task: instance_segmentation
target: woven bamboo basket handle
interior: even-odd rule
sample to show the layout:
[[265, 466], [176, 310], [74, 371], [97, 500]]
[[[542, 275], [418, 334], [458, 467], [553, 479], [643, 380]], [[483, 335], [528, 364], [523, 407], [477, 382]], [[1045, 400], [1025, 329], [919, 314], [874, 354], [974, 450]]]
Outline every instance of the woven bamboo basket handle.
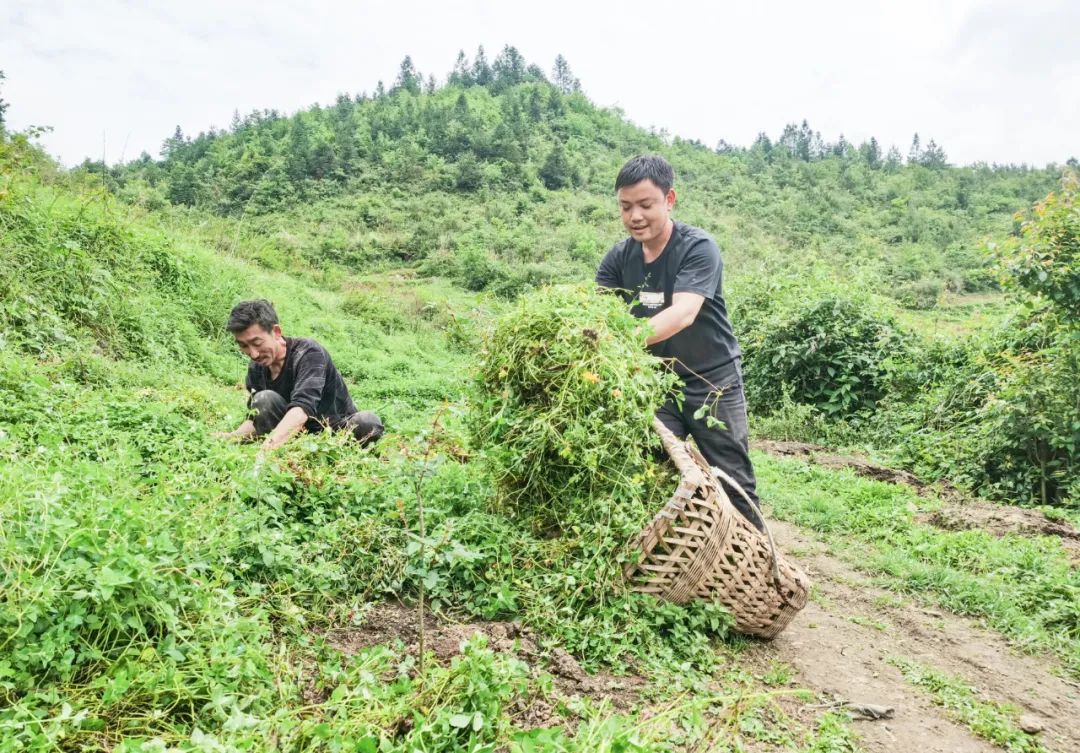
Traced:
[[658, 418], [654, 417], [652, 423], [653, 428], [659, 436], [666, 452], [679, 471], [683, 479], [698, 486], [702, 483], [704, 474], [687, 449], [685, 443], [677, 438]]

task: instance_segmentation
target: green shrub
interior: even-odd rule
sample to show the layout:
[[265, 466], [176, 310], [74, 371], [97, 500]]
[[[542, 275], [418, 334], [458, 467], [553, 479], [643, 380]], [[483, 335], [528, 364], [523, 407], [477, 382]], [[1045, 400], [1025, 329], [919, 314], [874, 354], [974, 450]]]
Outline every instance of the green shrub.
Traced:
[[768, 414], [788, 392], [793, 401], [811, 405], [833, 418], [849, 418], [872, 411], [888, 390], [891, 363], [904, 357], [908, 341], [892, 320], [875, 312], [866, 305], [852, 300], [832, 297], [806, 303], [790, 314], [763, 321], [742, 340], [745, 353], [744, 373], [751, 409]]
[[893, 295], [905, 308], [916, 310], [929, 310], [937, 307], [945, 288], [944, 284], [941, 280], [933, 279], [923, 279], [901, 285], [895, 288]]
[[1060, 191], [1039, 204], [1022, 225], [1020, 235], [999, 250], [1007, 283], [1022, 308], [999, 328], [973, 343], [968, 353], [939, 351], [940, 361], [926, 360], [924, 369], [910, 369], [904, 379], [908, 400], [894, 400], [884, 419], [905, 461], [927, 475], [945, 475], [987, 497], [1025, 504], [1076, 504], [1076, 479], [1080, 465], [1080, 403], [1076, 385], [1080, 383], [1080, 333], [1076, 325], [1080, 304], [1080, 278], [1077, 274], [1077, 255], [1080, 251], [1080, 206], [1076, 203], [1077, 181], [1067, 176]]
[[1012, 239], [1002, 250], [1001, 256], [1007, 283], [1024, 291], [1027, 295], [1048, 303], [1061, 314], [1062, 319], [1076, 323], [1080, 318], [1080, 176], [1072, 173], [1065, 176], [1060, 191], [1051, 194], [1037, 204], [1021, 224], [1019, 237]]
[[879, 418], [887, 441], [896, 446], [901, 459], [925, 476], [944, 476], [984, 496], [1020, 504], [1075, 504], [1075, 478], [1080, 462], [1080, 412], [1075, 385], [1080, 383], [1080, 351], [1068, 334], [1055, 331], [1044, 318], [1015, 318], [977, 342], [966, 352], [961, 348], [939, 348], [936, 362], [931, 358], [904, 374], [908, 394], [891, 399]]

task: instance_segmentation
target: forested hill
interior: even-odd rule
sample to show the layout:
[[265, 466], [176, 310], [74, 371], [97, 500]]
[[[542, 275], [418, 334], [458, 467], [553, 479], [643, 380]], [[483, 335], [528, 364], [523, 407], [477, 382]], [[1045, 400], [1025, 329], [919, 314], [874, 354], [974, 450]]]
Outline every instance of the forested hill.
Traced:
[[[725, 290], [742, 348], [748, 400], [757, 432], [765, 436], [861, 447], [931, 478], [944, 478], [982, 495], [1009, 501], [1072, 505], [1076, 499], [1080, 417], [1075, 388], [1080, 372], [1073, 311], [1078, 283], [1074, 247], [1077, 186], [1073, 166], [950, 166], [942, 145], [914, 138], [907, 154], [870, 142], [827, 141], [807, 123], [786, 126], [775, 140], [763, 134], [749, 147], [708, 146], [637, 128], [618, 111], [593, 105], [561, 57], [550, 78], [508, 46], [489, 64], [481, 50], [472, 61], [463, 56], [442, 85], [420, 75], [406, 57], [392, 86], [287, 116], [271, 110], [235, 117], [231, 128], [188, 137], [178, 131], [164, 142], [161, 160], [144, 157], [116, 168], [88, 162], [74, 172], [143, 211], [171, 237], [189, 237], [217, 253], [256, 263], [267, 272], [316, 275], [324, 287], [349, 293], [353, 315], [376, 321], [403, 291], [387, 289], [383, 273], [448, 281], [456, 288], [508, 299], [545, 282], [590, 280], [603, 252], [624, 235], [611, 191], [615, 174], [627, 157], [644, 151], [665, 154], [676, 168], [677, 217], [712, 232], [725, 256]], [[355, 372], [393, 382], [395, 373], [367, 367]], [[353, 296], [358, 284], [372, 295]]]
[[[314, 265], [370, 270], [373, 265], [417, 264], [428, 273], [449, 276], [469, 287], [512, 295], [527, 285], [588, 274], [597, 256], [620, 232], [610, 186], [620, 164], [631, 154], [648, 151], [666, 154], [676, 167], [680, 217], [710, 229], [744, 274], [822, 261], [830, 274], [872, 280], [909, 305], [930, 305], [941, 291], [978, 291], [996, 286], [977, 245], [986, 234], [1009, 232], [1013, 214], [1053, 189], [1061, 170], [1011, 166], [950, 166], [942, 146], [915, 137], [906, 155], [877, 143], [828, 142], [807, 124], [789, 125], [774, 139], [762, 133], [750, 147], [709, 146], [640, 129], [616, 110], [597, 107], [583, 94], [565, 59], [558, 58], [550, 77], [508, 45], [490, 64], [481, 48], [471, 61], [463, 53], [443, 85], [421, 75], [406, 57], [393, 85], [286, 116], [272, 109], [234, 116], [231, 128], [186, 136], [179, 129], [164, 142], [160, 161], [147, 156], [107, 171], [107, 184], [126, 199], [154, 209], [168, 203], [245, 219], [246, 230], [263, 236], [262, 261], [272, 267], [301, 255]], [[81, 169], [101, 174], [103, 165], [87, 162]]]

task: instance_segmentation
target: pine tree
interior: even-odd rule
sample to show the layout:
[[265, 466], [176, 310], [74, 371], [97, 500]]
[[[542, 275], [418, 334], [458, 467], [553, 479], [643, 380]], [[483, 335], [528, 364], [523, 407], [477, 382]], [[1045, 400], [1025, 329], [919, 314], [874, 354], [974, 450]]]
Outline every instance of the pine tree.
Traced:
[[465, 122], [469, 116], [469, 108], [468, 99], [463, 91], [459, 95], [455, 102], [453, 109], [453, 119]]
[[410, 56], [407, 55], [401, 62], [398, 75], [395, 84], [391, 89], [391, 93], [395, 93], [399, 91], [405, 91], [415, 95], [419, 95], [421, 91], [421, 84], [422, 78], [416, 69]]
[[161, 151], [161, 156], [166, 160], [179, 159], [184, 149], [189, 143], [185, 137], [180, 126], [177, 125], [172, 136], [164, 141]]
[[567, 61], [563, 55], [559, 54], [556, 58], [553, 70], [553, 82], [558, 89], [565, 94], [580, 92], [581, 89], [580, 82], [573, 74]]
[[898, 148], [895, 145], [890, 147], [885, 159], [883, 167], [888, 172], [895, 172], [900, 168], [902, 161], [902, 156]]
[[865, 143], [860, 146], [860, 152], [867, 166], [873, 169], [878, 169], [881, 165], [881, 148], [875, 137], [871, 137], [870, 141]]
[[319, 179], [332, 175], [336, 168], [336, 158], [333, 147], [324, 134], [317, 132], [313, 140], [313, 144], [309, 152], [308, 169], [312, 177]]
[[459, 191], [471, 192], [480, 188], [483, 183], [483, 175], [480, 164], [472, 152], [465, 152], [458, 160], [456, 165], [455, 186]]
[[171, 203], [192, 206], [196, 203], [196, 183], [194, 171], [187, 164], [181, 163], [171, 171], [167, 195]]
[[914, 135], [909, 151], [907, 160], [909, 164], [916, 164], [920, 163], [922, 156], [922, 150], [919, 136], [917, 132]]
[[547, 157], [538, 174], [540, 179], [548, 189], [555, 190], [570, 186], [572, 181], [571, 170], [564, 147], [561, 141], [556, 141], [555, 145]]
[[543, 119], [543, 103], [541, 89], [535, 88], [530, 92], [527, 110], [529, 119], [531, 123], [540, 123]]
[[498, 159], [504, 159], [512, 163], [517, 163], [524, 160], [524, 153], [511, 127], [505, 119], [496, 126], [491, 138], [491, 157]]
[[286, 169], [291, 179], [295, 184], [309, 176], [310, 172], [311, 150], [311, 140], [308, 127], [302, 114], [297, 114], [291, 121], [285, 158]]
[[449, 84], [453, 86], [460, 86], [464, 87], [471, 86], [474, 82], [473, 73], [469, 65], [468, 60], [463, 50], [459, 50], [458, 56], [452, 71], [448, 79]]
[[537, 64], [530, 64], [525, 68], [524, 82], [543, 83], [548, 81], [542, 69]]
[[478, 47], [477, 55], [472, 68], [472, 74], [473, 82], [478, 85], [485, 86], [489, 85], [492, 81], [492, 70], [490, 65], [487, 61], [483, 45]]
[[798, 130], [794, 123], [788, 123], [784, 128], [777, 142], [777, 146], [787, 151], [790, 155], [794, 156], [798, 149]]
[[937, 145], [935, 141], [932, 139], [928, 142], [927, 146], [920, 156], [919, 163], [927, 167], [938, 169], [943, 168], [947, 166], [947, 158], [943, 149]]
[[717, 144], [714, 150], [716, 154], [726, 155], [735, 153], [737, 151], [735, 147], [727, 142], [723, 139], [720, 139]]
[[502, 91], [524, 82], [526, 65], [524, 59], [514, 46], [506, 45], [495, 60], [493, 67], [494, 87], [497, 91]]

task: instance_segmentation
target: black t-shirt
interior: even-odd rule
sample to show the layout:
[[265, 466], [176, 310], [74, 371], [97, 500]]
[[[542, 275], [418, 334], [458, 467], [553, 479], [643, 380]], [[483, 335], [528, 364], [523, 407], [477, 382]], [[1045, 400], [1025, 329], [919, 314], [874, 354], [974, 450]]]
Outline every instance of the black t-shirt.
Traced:
[[253, 361], [249, 364], [246, 385], [249, 394], [268, 389], [278, 393], [288, 402], [287, 409], [302, 407], [309, 418], [305, 426], [308, 431], [317, 432], [326, 424], [337, 429], [346, 418], [357, 412], [342, 377], [334, 365], [327, 351], [313, 339], [285, 337], [286, 345], [286, 359], [277, 379], [271, 379], [270, 369]]
[[649, 347], [650, 352], [659, 357], [673, 361], [676, 372], [681, 376], [703, 375], [741, 355], [728, 316], [722, 292], [722, 262], [716, 242], [701, 229], [675, 221], [673, 232], [663, 251], [652, 263], [646, 264], [641, 243], [629, 238], [615, 245], [603, 258], [595, 279], [600, 286], [619, 290], [637, 317], [651, 317], [672, 305], [673, 293], [689, 292], [705, 296], [702, 308], [691, 325], [667, 339]]

